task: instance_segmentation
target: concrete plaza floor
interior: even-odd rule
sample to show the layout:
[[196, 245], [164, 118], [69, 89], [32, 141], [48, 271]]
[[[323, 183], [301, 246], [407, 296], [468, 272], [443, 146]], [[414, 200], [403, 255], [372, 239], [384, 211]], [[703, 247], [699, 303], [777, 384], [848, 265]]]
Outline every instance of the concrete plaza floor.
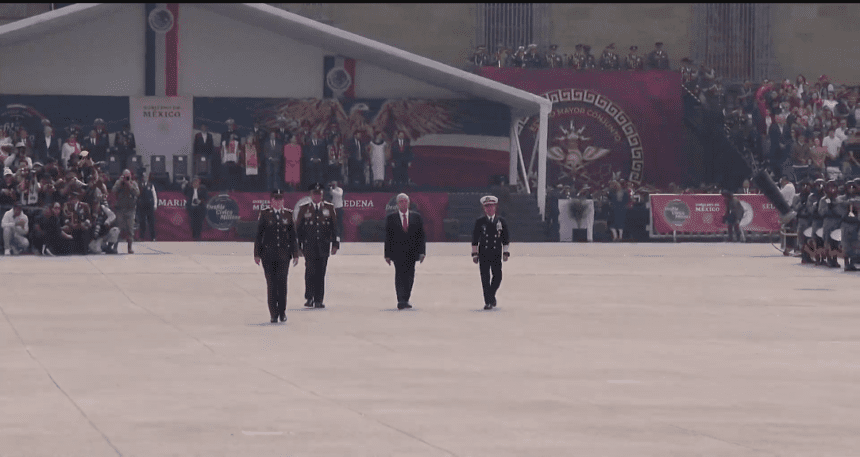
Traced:
[[253, 263], [250, 243], [138, 243], [135, 255], [54, 258], [0, 256], [0, 456], [530, 456], [860, 456], [860, 276], [836, 270], [803, 266], [766, 244], [513, 244], [496, 310], [484, 312], [477, 267], [470, 261], [468, 244], [429, 244], [427, 261], [418, 266], [411, 311], [396, 311], [392, 268], [383, 263], [381, 244], [347, 244], [329, 263], [325, 310], [303, 309], [303, 263], [290, 271], [287, 323], [269, 325], [263, 271]]

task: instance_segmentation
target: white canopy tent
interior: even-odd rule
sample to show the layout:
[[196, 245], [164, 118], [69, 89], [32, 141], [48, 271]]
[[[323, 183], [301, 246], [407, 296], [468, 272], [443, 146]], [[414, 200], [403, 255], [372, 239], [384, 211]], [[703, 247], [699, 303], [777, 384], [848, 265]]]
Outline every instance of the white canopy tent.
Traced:
[[[253, 27], [257, 27], [293, 40], [315, 45], [335, 53], [366, 62], [389, 71], [472, 97], [494, 101], [510, 106], [512, 113], [510, 135], [511, 145], [510, 184], [517, 184], [522, 176], [526, 190], [530, 191], [519, 145], [517, 119], [536, 115], [540, 116], [538, 147], [538, 179], [536, 193], [541, 214], [545, 214], [547, 137], [547, 119], [553, 103], [544, 98], [376, 41], [264, 4], [202, 3], [194, 5], [229, 17]], [[8, 45], [24, 41], [49, 31], [75, 26], [88, 18], [129, 6], [122, 4], [97, 3], [93, 4], [77, 4], [8, 24], [0, 27], [0, 49]], [[78, 33], [86, 33], [87, 28], [83, 26]], [[133, 96], [142, 94], [127, 94]]]

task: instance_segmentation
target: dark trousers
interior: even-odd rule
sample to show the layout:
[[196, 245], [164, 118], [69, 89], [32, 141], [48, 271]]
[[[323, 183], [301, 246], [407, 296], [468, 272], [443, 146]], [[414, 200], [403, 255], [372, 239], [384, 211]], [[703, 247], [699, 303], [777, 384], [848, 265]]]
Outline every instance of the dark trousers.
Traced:
[[395, 287], [398, 303], [405, 303], [409, 302], [414, 281], [415, 271], [415, 260], [404, 260], [393, 260], [395, 267]]
[[271, 318], [275, 318], [285, 313], [286, 309], [287, 291], [287, 281], [290, 259], [284, 260], [264, 260], [263, 265], [267, 286], [268, 305]]
[[395, 184], [408, 184], [409, 179], [408, 176], [408, 165], [404, 163], [399, 164], [395, 164], [393, 168], [393, 180]]
[[90, 241], [89, 230], [78, 229], [72, 231], [73, 240], [72, 241], [72, 253], [80, 255], [87, 255], [89, 251], [89, 247], [88, 246]]
[[500, 286], [502, 278], [502, 261], [501, 257], [495, 257], [491, 258], [479, 257], [479, 266], [485, 304], [496, 304], [496, 300], [495, 295]]
[[315, 303], [323, 303], [325, 288], [325, 279], [328, 257], [312, 258], [305, 257], [305, 262], [305, 299], [313, 301]]
[[155, 209], [151, 206], [147, 206], [138, 209], [138, 220], [141, 240], [145, 238], [147, 231], [151, 240], [155, 240], [156, 236], [155, 231]]
[[201, 236], [203, 221], [205, 214], [205, 208], [202, 204], [197, 206], [192, 206], [188, 207], [192, 237], [195, 240], [200, 240]]

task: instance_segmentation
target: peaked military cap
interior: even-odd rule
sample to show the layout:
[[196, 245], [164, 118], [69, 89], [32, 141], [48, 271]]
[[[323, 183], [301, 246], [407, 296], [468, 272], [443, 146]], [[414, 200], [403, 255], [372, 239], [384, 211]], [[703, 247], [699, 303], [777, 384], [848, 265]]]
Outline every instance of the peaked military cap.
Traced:
[[482, 205], [492, 204], [496, 204], [498, 203], [498, 199], [497, 197], [488, 195], [481, 198], [480, 201]]

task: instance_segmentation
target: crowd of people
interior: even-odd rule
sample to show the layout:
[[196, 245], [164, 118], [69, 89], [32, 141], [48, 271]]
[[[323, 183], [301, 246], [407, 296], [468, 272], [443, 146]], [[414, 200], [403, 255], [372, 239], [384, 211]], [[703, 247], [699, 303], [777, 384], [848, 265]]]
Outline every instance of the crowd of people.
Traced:
[[[37, 138], [30, 137], [24, 128], [4, 130], [0, 136], [0, 160], [3, 166], [3, 177], [0, 183], [0, 210], [3, 214], [3, 254], [10, 255], [29, 253], [56, 255], [108, 253], [116, 255], [121, 236], [127, 243], [127, 252], [132, 253], [137, 219], [140, 223], [141, 234], [148, 232], [154, 240], [154, 211], [157, 205], [157, 194], [147, 175], [137, 180], [134, 172], [126, 168], [119, 177], [112, 178], [107, 174], [104, 160], [109, 149], [104, 123], [97, 119], [97, 128], [92, 131], [82, 146], [78, 142], [79, 131], [71, 129], [61, 147], [50, 124], [45, 123], [43, 137]], [[119, 131], [115, 136], [114, 152], [129, 145], [123, 139], [127, 135]], [[81, 147], [93, 147], [92, 151]]]
[[[242, 130], [232, 118], [226, 121], [227, 130], [216, 140], [206, 124], [199, 125], [199, 132], [195, 134], [193, 151], [196, 157], [204, 157], [212, 167], [199, 172], [206, 177], [211, 187], [217, 190], [235, 190], [258, 191], [278, 189], [285, 190], [302, 189], [311, 183], [338, 181], [350, 190], [390, 190], [415, 184], [409, 179], [409, 170], [414, 160], [411, 142], [404, 131], [398, 132], [393, 139], [377, 131], [372, 138], [367, 138], [363, 132], [355, 131], [350, 138], [344, 138], [338, 125], [332, 124], [324, 131], [313, 130], [307, 123], [293, 130], [282, 127], [270, 130], [255, 123], [251, 129]], [[390, 179], [386, 176], [390, 168]]]
[[576, 44], [574, 52], [569, 54], [560, 52], [557, 44], [550, 45], [547, 50], [541, 51], [537, 44], [522, 45], [515, 48], [502, 45], [497, 46], [495, 52], [489, 52], [486, 45], [479, 45], [470, 57], [468, 64], [477, 67], [548, 68], [570, 68], [578, 70], [598, 69], [603, 70], [637, 70], [650, 69], [669, 70], [669, 58], [667, 53], [663, 48], [663, 42], [657, 42], [651, 52], [644, 57], [639, 55], [638, 46], [634, 45], [629, 47], [629, 53], [625, 56], [620, 55], [616, 50], [615, 42], [605, 47], [600, 56], [596, 56], [591, 53], [591, 46], [587, 44]]

